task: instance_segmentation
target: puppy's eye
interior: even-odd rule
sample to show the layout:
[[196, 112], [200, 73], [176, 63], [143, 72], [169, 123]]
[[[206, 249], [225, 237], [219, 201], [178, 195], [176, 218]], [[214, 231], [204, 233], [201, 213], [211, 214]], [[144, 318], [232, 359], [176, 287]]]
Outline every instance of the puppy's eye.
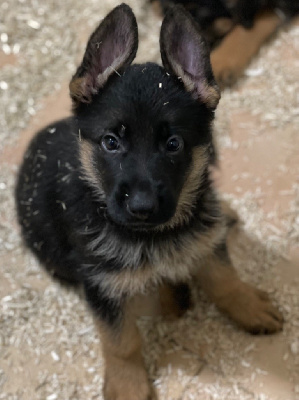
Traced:
[[179, 136], [172, 136], [167, 140], [166, 144], [166, 148], [167, 152], [172, 153], [178, 152], [183, 149], [184, 144], [183, 139]]
[[112, 134], [108, 134], [102, 137], [101, 144], [104, 149], [105, 150], [109, 152], [116, 152], [120, 147], [119, 139], [114, 135]]

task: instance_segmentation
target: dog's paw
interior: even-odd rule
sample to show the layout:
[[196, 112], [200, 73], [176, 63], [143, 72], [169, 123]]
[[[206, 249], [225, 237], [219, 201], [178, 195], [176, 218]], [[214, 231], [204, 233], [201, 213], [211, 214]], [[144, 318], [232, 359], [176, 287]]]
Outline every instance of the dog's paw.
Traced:
[[234, 70], [233, 66], [232, 68], [227, 67], [218, 72], [215, 77], [216, 81], [221, 89], [225, 89], [224, 88], [233, 86], [237, 81], [240, 76], [242, 75], [242, 71]]
[[[217, 83], [221, 89], [234, 85], [239, 78], [243, 75], [246, 68], [252, 56], [242, 49], [237, 46], [241, 45], [237, 42], [236, 45], [233, 40], [224, 40], [224, 42], [211, 53], [211, 61], [213, 73]], [[236, 46], [234, 49], [235, 44]]]
[[226, 297], [220, 306], [230, 317], [247, 331], [253, 334], [270, 334], [281, 331], [283, 327], [283, 317], [279, 310], [273, 305], [269, 298], [268, 294], [249, 285], [242, 282], [239, 286]]
[[125, 363], [122, 369], [106, 372], [105, 380], [103, 390], [104, 400], [157, 400], [156, 394], [148, 379], [147, 374], [144, 368], [137, 368], [129, 363]]
[[215, 53], [212, 53], [211, 58], [214, 76], [220, 88], [222, 89], [233, 86], [236, 82], [242, 75], [245, 68], [242, 62], [239, 65], [238, 61], [224, 56], [218, 57], [216, 50]]

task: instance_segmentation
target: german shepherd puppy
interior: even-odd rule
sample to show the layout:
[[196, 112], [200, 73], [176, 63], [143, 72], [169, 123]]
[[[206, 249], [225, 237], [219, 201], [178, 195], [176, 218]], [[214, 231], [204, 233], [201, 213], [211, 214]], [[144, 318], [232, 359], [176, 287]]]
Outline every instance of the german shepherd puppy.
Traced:
[[93, 311], [100, 334], [106, 366], [104, 389], [105, 400], [145, 400], [157, 398], [149, 382], [141, 354], [140, 338], [135, 323], [135, 299], [138, 294], [152, 293], [159, 288], [179, 312], [188, 306], [189, 297], [187, 284], [191, 277], [198, 276], [204, 289], [217, 306], [249, 332], [273, 333], [282, 329], [282, 316], [270, 302], [266, 294], [241, 281], [232, 266], [226, 248], [227, 222], [210, 176], [210, 167], [213, 162], [212, 130], [211, 125], [219, 98], [219, 91], [212, 73], [207, 47], [194, 20], [182, 7], [170, 8], [161, 27], [160, 45], [164, 68], [152, 63], [131, 65], [136, 53], [138, 44], [137, 24], [132, 10], [124, 3], [110, 12], [90, 37], [83, 60], [70, 83], [70, 94], [73, 101], [73, 114], [71, 118], [56, 122], [39, 132], [30, 145], [20, 169], [16, 190], [17, 210], [25, 242], [50, 273], [83, 284], [88, 304]]
[[214, 75], [218, 84], [223, 87], [232, 85], [243, 72], [252, 58], [258, 51], [263, 44], [277, 29], [281, 24], [299, 14], [299, 0], [158, 0], [163, 11], [166, 12], [169, 6], [176, 4], [181, 4], [188, 10], [199, 25], [201, 33], [213, 51], [211, 58]]

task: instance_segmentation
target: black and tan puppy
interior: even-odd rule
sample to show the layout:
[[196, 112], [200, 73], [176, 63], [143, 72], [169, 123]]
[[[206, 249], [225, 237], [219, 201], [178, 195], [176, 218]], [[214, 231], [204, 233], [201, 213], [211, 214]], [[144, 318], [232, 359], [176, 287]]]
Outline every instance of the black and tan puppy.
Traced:
[[100, 333], [106, 366], [104, 396], [108, 400], [146, 400], [155, 398], [142, 360], [139, 336], [134, 317], [134, 300], [138, 294], [157, 290], [164, 285], [162, 292], [174, 295], [173, 304], [178, 303], [184, 308], [188, 304], [187, 282], [193, 276], [198, 276], [204, 289], [219, 308], [250, 332], [277, 332], [283, 327], [280, 313], [273, 307], [265, 294], [240, 281], [226, 251], [226, 222], [209, 174], [209, 167], [213, 161], [211, 124], [219, 98], [219, 91], [213, 77], [207, 48], [194, 21], [184, 9], [179, 7], [169, 10], [162, 24], [160, 42], [164, 68], [152, 63], [131, 66], [137, 50], [138, 40], [136, 20], [130, 8], [123, 4], [113, 10], [102, 22], [89, 39], [83, 61], [70, 83], [74, 114], [71, 118], [57, 122], [39, 132], [30, 145], [20, 170], [16, 193], [18, 214], [25, 242], [50, 272], [57, 276], [84, 284], [87, 301], [94, 313]]

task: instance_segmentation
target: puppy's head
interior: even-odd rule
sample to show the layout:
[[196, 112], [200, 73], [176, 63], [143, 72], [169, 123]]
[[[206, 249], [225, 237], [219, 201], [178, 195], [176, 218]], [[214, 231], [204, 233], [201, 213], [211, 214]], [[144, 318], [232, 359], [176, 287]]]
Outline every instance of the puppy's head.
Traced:
[[97, 194], [107, 207], [107, 216], [117, 224], [136, 229], [149, 229], [173, 226], [184, 222], [191, 216], [194, 203], [201, 188], [201, 179], [207, 167], [211, 142], [211, 124], [213, 113], [219, 99], [219, 92], [212, 74], [208, 52], [195, 24], [189, 15], [179, 7], [169, 10], [162, 24], [160, 42], [163, 68], [155, 64], [130, 65], [136, 53], [138, 44], [136, 20], [130, 8], [123, 4], [112, 11], [103, 21], [90, 38], [82, 63], [70, 83], [70, 90], [79, 132], [81, 161], [85, 175]]

